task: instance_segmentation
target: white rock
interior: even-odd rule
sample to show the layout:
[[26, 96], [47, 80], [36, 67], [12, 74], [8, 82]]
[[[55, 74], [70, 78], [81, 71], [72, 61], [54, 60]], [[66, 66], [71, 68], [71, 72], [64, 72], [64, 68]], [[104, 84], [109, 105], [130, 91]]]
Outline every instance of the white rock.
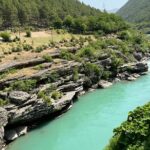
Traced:
[[16, 128], [16, 131], [19, 137], [20, 136], [27, 134], [27, 128], [28, 130], [27, 126], [23, 126]]
[[14, 130], [7, 130], [5, 134], [5, 139], [8, 141], [13, 141], [18, 138], [18, 135], [16, 131]]
[[103, 80], [101, 80], [98, 84], [100, 89], [101, 88], [107, 88], [113, 85], [111, 84], [113, 83]]

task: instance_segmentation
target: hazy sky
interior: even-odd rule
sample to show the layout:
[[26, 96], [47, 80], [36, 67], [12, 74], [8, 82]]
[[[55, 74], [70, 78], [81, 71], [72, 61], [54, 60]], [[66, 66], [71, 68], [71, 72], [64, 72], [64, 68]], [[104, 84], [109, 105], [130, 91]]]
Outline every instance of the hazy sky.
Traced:
[[104, 9], [104, 6], [106, 10], [110, 10], [114, 9], [118, 8], [117, 9], [124, 5], [128, 0], [80, 0], [82, 1], [87, 4], [88, 4], [97, 8]]

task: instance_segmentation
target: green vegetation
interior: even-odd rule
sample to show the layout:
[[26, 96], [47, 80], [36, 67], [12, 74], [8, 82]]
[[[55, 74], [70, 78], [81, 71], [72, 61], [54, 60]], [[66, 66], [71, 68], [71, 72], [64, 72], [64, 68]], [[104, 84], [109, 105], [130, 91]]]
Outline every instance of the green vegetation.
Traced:
[[91, 79], [91, 83], [97, 83], [101, 77], [102, 75], [102, 68], [99, 66], [95, 64], [91, 63], [86, 63], [84, 66], [84, 72], [87, 77], [87, 79], [88, 77], [90, 81]]
[[150, 17], [149, 11], [150, 7], [149, 0], [130, 0], [116, 13], [120, 15], [125, 19], [131, 22], [136, 22], [136, 23], [145, 21], [149, 21], [149, 17]]
[[73, 81], [77, 81], [79, 78], [79, 71], [77, 70], [79, 70], [76, 66], [73, 71], [73, 77], [72, 75]]
[[52, 97], [55, 101], [56, 100], [60, 99], [63, 95], [64, 94], [59, 91], [53, 91], [51, 94], [51, 99]]
[[11, 37], [9, 33], [7, 32], [2, 32], [1, 34], [0, 32], [0, 37], [2, 37], [3, 41], [6, 42], [10, 42], [11, 41]]
[[100, 13], [100, 11], [98, 10], [85, 5], [80, 2], [76, 0], [54, 0], [56, 1], [50, 0], [46, 1], [40, 0], [31, 0], [33, 1], [27, 0], [18, 1], [14, 0], [1, 0], [0, 3], [0, 28], [5, 27], [12, 27], [21, 25], [22, 26], [30, 25], [42, 27], [45, 26], [47, 27], [54, 24], [56, 28], [57, 27], [61, 27], [59, 26], [62, 25], [62, 20], [69, 15], [72, 17], [87, 16], [96, 15]]
[[10, 102], [7, 100], [0, 99], [0, 107], [8, 104]]
[[74, 59], [74, 55], [66, 50], [61, 50], [60, 58], [61, 57], [63, 59], [65, 59], [69, 61], [69, 60], [73, 60]]
[[[13, 27], [14, 28], [20, 26], [24, 27], [28, 26], [37, 27], [51, 27], [57, 29], [61, 29], [65, 28], [69, 31], [76, 33], [89, 33], [93, 32], [100, 33], [112, 33], [128, 28], [128, 25], [119, 17], [113, 14], [103, 13], [101, 11], [86, 5], [82, 3], [77, 0], [54, 0], [56, 1], [51, 0], [47, 1], [38, 0], [32, 0], [32, 3], [28, 0], [19, 1], [11, 0], [1, 0], [0, 3], [0, 28], [4, 29], [9, 27]], [[31, 32], [27, 30], [26, 35], [27, 37], [31, 37]]]
[[26, 32], [26, 37], [31, 37], [31, 32], [32, 31], [28, 30]]
[[117, 13], [117, 14], [121, 16], [128, 21], [134, 23], [136, 23], [136, 25], [138, 28], [139, 29], [145, 32], [145, 33], [149, 33], [150, 31], [150, 22], [149, 20], [150, 16], [149, 12], [150, 8], [150, 5], [149, 0], [129, 0], [126, 4], [126, 5], [121, 8]]
[[150, 107], [150, 103], [149, 103], [142, 107], [139, 107], [132, 112], [130, 112], [127, 120], [118, 128], [114, 130], [114, 135], [112, 139], [111, 138], [110, 143], [106, 148], [106, 150], [149, 150], [150, 144]]
[[53, 60], [51, 56], [47, 54], [48, 55], [43, 55], [42, 59], [43, 58], [46, 62], [52, 62]]
[[20, 80], [22, 81], [17, 81], [13, 83], [10, 85], [10, 89], [15, 90], [20, 90], [28, 92], [28, 91], [33, 90], [34, 87], [35, 89], [37, 81], [35, 80]]
[[15, 69], [8, 69], [8, 70], [2, 73], [0, 73], [0, 79], [1, 79], [5, 78], [8, 74], [12, 74], [17, 72], [17, 70]]
[[50, 106], [52, 102], [50, 96], [47, 96], [47, 95], [46, 91], [40, 91], [38, 94], [38, 98], [41, 98], [44, 102]]

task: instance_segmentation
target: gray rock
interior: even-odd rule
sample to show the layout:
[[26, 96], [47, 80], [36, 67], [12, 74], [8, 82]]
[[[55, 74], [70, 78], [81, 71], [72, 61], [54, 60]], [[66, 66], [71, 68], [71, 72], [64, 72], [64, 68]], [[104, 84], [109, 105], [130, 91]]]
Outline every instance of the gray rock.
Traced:
[[1, 107], [0, 108], [0, 149], [2, 149], [4, 145], [4, 128], [6, 125], [8, 121], [7, 115], [8, 115], [7, 111]]
[[8, 141], [13, 141], [18, 138], [18, 134], [17, 134], [16, 130], [6, 130], [5, 135], [5, 139]]
[[13, 91], [9, 93], [9, 98], [11, 102], [17, 104], [18, 105], [22, 104], [27, 101], [30, 97], [30, 95], [28, 93], [20, 91]]
[[136, 60], [141, 61], [143, 57], [142, 53], [138, 53], [136, 51], [134, 54], [135, 59], [138, 59]]
[[8, 94], [7, 92], [0, 91], [0, 98], [5, 99], [7, 98]]
[[120, 71], [118, 72], [122, 73], [123, 72], [127, 72], [131, 74], [135, 73], [139, 73], [138, 74], [143, 72], [147, 72], [148, 70], [148, 66], [146, 62], [139, 62], [135, 63], [129, 63], [124, 65], [119, 68]]
[[54, 104], [54, 111], [62, 110], [66, 105], [67, 107], [67, 104], [71, 103], [76, 94], [76, 91], [70, 91], [72, 92], [67, 92], [59, 101]]
[[113, 85], [112, 84], [112, 83], [104, 80], [100, 80], [102, 81], [99, 81], [98, 86], [100, 88], [107, 88]]
[[21, 126], [17, 128], [16, 127], [16, 131], [19, 137], [20, 136], [27, 134], [27, 128], [28, 130], [27, 126]]
[[136, 78], [132, 76], [131, 76], [126, 79], [129, 81], [134, 81], [138, 78]]
[[111, 58], [107, 58], [107, 59], [101, 61], [101, 65], [104, 66], [109, 66], [112, 62]]

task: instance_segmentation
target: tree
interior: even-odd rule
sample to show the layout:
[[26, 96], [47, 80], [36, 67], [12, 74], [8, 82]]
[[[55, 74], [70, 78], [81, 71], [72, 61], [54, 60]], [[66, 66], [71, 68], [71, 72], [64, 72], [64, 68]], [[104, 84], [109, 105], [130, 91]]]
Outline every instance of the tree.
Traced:
[[55, 19], [53, 26], [54, 24], [54, 28], [61, 29], [63, 24], [62, 20], [58, 17]]
[[87, 27], [87, 26], [83, 19], [79, 18], [75, 20], [74, 27], [75, 32], [84, 33], [86, 31]]
[[69, 14], [64, 20], [64, 23], [63, 23], [65, 27], [69, 28], [73, 27], [74, 23], [73, 16], [72, 18]]

